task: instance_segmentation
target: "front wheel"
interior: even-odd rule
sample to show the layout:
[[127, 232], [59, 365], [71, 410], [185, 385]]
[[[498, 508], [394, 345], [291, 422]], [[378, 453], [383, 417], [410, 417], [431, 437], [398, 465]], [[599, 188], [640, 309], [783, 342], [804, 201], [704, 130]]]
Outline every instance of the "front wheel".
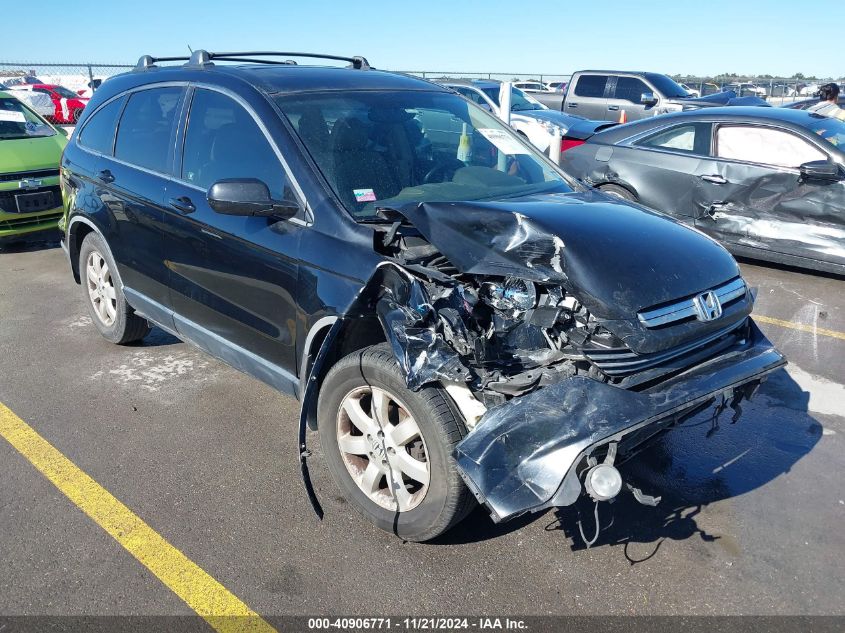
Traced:
[[380, 528], [412, 541], [427, 541], [445, 532], [465, 517], [475, 503], [460, 477], [451, 452], [467, 431], [444, 391], [436, 387], [424, 387], [415, 392], [408, 389], [390, 347], [382, 344], [356, 352], [340, 360], [329, 372], [321, 388], [318, 406], [318, 428], [324, 455], [331, 474], [346, 498], [368, 519]]

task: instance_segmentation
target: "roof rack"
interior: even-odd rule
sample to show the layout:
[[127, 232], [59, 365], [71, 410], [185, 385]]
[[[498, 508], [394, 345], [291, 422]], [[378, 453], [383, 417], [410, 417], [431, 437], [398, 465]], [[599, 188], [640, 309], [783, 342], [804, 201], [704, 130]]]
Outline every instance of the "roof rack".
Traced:
[[139, 59], [135, 67], [136, 70], [142, 70], [155, 67], [155, 63], [160, 61], [164, 62], [177, 61], [187, 61], [191, 59], [190, 57], [178, 56], [180, 57], [155, 57], [148, 55], [142, 55]]
[[288, 59], [282, 61], [278, 60], [256, 59], [256, 57], [303, 57], [343, 61], [349, 62], [353, 69], [370, 70], [370, 65], [366, 58], [359, 56], [348, 57], [314, 53], [292, 52], [264, 51], [238, 52], [210, 52], [199, 49], [192, 52], [191, 57], [154, 57], [146, 54], [140, 58], [136, 66], [136, 70], [152, 69], [158, 61], [187, 61], [187, 66], [204, 66], [210, 64], [215, 60], [224, 61], [236, 61], [265, 64], [296, 65], [295, 61]]

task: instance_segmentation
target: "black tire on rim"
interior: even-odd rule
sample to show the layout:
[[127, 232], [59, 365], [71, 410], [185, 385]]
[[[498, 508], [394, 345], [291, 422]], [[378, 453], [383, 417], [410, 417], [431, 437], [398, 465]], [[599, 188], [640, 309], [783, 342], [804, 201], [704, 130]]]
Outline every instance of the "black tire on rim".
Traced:
[[600, 185], [598, 188], [603, 192], [628, 201], [637, 201], [637, 197], [629, 190], [622, 186], [611, 184], [604, 185]]
[[125, 344], [142, 339], [151, 330], [147, 320], [138, 316], [125, 300], [122, 284], [116, 264], [107, 245], [100, 235], [92, 232], [87, 235], [83, 241], [79, 255], [79, 270], [82, 288], [89, 314], [94, 324], [105, 339], [117, 344]]
[[416, 392], [409, 390], [389, 346], [382, 343], [348, 355], [331, 368], [322, 385], [318, 405], [318, 426], [321, 446], [330, 472], [346, 498], [369, 520], [377, 526], [407, 540], [424, 542], [442, 534], [463, 519], [475, 505], [475, 501], [461, 479], [452, 455], [453, 448], [466, 434], [465, 426], [444, 391], [437, 387], [424, 387]]

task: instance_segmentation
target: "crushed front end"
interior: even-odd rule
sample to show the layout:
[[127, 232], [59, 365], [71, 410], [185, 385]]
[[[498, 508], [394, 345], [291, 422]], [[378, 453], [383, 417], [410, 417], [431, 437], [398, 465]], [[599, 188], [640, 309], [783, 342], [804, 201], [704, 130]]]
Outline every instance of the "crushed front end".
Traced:
[[[676, 253], [666, 246], [661, 254], [630, 241], [624, 227], [589, 235], [590, 222], [577, 234], [560, 225], [560, 218], [528, 203], [515, 212], [492, 204], [421, 204], [385, 213], [395, 221], [388, 230], [375, 232], [376, 248], [392, 259], [378, 269], [367, 300], [376, 312], [411, 390], [439, 381], [452, 398], [471, 432], [455, 447], [455, 460], [467, 485], [496, 521], [554, 506], [572, 505], [582, 493], [602, 501], [618, 493], [622, 483], [613, 463], [627, 459], [653, 437], [711, 406], [717, 414], [730, 407], [736, 420], [743, 400], [750, 398], [767, 375], [786, 363], [782, 355], [769, 343], [749, 317], [754, 301], [732, 258], [710, 239], [663, 219], [655, 219], [650, 232], [668, 232]], [[566, 207], [554, 210], [570, 219], [583, 211], [577, 200]], [[686, 260], [695, 250], [708, 264], [706, 268]], [[658, 264], [668, 272], [644, 279], [641, 271], [658, 271]], [[644, 211], [624, 207], [615, 218]], [[650, 499], [632, 488], [642, 502]]]

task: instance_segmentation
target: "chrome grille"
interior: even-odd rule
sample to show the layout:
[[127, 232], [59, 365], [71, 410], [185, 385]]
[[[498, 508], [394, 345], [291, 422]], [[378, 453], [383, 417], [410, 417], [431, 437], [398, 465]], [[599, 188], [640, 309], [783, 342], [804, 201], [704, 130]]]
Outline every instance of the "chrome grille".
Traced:
[[0, 182], [6, 182], [23, 180], [29, 178], [44, 178], [57, 177], [61, 174], [58, 169], [45, 169], [41, 170], [20, 172], [4, 173], [0, 174]]
[[666, 367], [668, 371], [687, 366], [702, 354], [708, 355], [717, 353], [734, 344], [745, 330], [743, 327], [746, 322], [744, 318], [739, 323], [735, 322], [729, 326], [701, 339], [661, 352], [649, 354], [638, 354], [626, 348], [585, 349], [583, 354], [605, 374], [612, 377], [624, 377], [658, 367]]
[[[694, 302], [694, 297], [690, 297], [677, 302], [652, 309], [639, 312], [638, 319], [646, 328], [653, 328], [698, 316], [698, 311]], [[737, 278], [711, 290], [716, 294], [722, 307], [746, 294], [746, 285], [742, 278]]]

